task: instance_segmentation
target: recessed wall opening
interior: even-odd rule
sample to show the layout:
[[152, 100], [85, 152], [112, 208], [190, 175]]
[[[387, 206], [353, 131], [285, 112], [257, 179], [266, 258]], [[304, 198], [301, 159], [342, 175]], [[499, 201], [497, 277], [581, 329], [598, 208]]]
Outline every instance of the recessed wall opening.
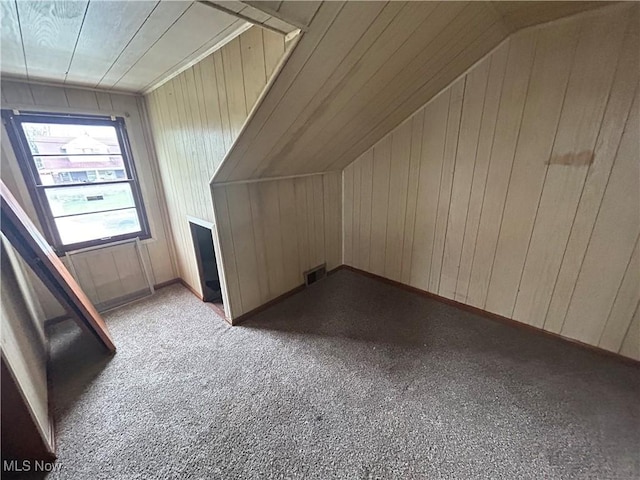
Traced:
[[203, 301], [218, 304], [222, 307], [222, 292], [214, 248], [212, 233], [213, 229], [191, 221], [189, 222], [195, 251], [203, 297]]

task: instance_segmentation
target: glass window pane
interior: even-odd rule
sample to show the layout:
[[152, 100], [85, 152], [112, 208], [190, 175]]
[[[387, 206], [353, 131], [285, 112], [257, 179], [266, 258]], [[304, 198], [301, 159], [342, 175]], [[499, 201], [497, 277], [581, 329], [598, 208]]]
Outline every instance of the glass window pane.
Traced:
[[69, 215], [89, 213], [107, 210], [119, 209], [135, 207], [134, 200], [130, 184], [125, 183], [118, 183], [114, 184], [92, 185], [72, 187], [57, 187], [44, 189], [52, 212], [54, 217]]
[[85, 155], [96, 154], [114, 154], [119, 155], [121, 151], [115, 127], [107, 125], [100, 125], [66, 124], [38, 122], [25, 122], [21, 124], [30, 148], [33, 155], [68, 154], [81, 154]]
[[57, 218], [55, 220], [62, 243], [66, 245], [118, 236], [123, 234], [139, 232], [141, 228], [136, 210], [132, 209], [122, 210], [111, 212], [94, 213], [83, 215], [68, 217]]
[[75, 156], [34, 157], [41, 185], [57, 185], [73, 183], [87, 183], [124, 180], [128, 178], [122, 156], [118, 155], [108, 156]]

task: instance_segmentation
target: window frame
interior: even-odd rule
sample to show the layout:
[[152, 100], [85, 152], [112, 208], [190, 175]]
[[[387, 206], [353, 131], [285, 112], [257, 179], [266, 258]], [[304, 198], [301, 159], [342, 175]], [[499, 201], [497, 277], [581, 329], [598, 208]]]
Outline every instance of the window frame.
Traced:
[[[141, 188], [132, 155], [124, 117], [26, 111], [19, 111], [3, 109], [1, 113], [19, 167], [33, 203], [45, 237], [59, 256], [71, 251], [114, 243], [135, 238], [143, 240], [152, 238], [147, 215], [142, 196]], [[127, 178], [109, 181], [89, 182], [76, 182], [68, 184], [49, 185], [45, 186], [41, 184], [37, 166], [21, 123], [51, 123], [77, 125], [112, 126], [116, 132]], [[80, 186], [125, 183], [130, 186], [141, 230], [135, 232], [65, 245], [61, 239], [46, 194], [47, 188], [75, 188]], [[66, 156], [62, 152], [60, 156]]]

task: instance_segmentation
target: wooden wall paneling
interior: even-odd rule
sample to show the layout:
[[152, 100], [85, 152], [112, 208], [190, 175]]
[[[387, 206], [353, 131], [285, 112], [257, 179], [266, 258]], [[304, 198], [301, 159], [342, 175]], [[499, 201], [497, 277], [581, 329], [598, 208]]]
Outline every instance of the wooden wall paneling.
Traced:
[[308, 176], [304, 178], [306, 196], [307, 214], [306, 222], [309, 242], [309, 255], [308, 253], [309, 268], [317, 267], [317, 258], [318, 240], [316, 230], [316, 226], [317, 214], [316, 216], [317, 207], [314, 196], [313, 178]]
[[578, 276], [561, 333], [566, 336], [591, 344], [597, 343], [601, 333], [601, 324], [607, 318], [623, 276], [631, 257], [640, 229], [638, 220], [640, 200], [640, 165], [637, 160], [640, 156], [640, 146], [638, 140], [640, 128], [638, 105], [636, 100], [626, 125], [588, 247]]
[[332, 270], [343, 264], [341, 243], [342, 237], [342, 231], [341, 227], [342, 221], [341, 172], [332, 172], [322, 176], [324, 195], [324, 218], [325, 240], [325, 253], [327, 265], [327, 270]]
[[227, 197], [227, 204], [229, 208], [229, 217], [231, 221], [231, 229], [236, 256], [236, 264], [242, 300], [242, 313], [257, 307], [261, 304], [261, 289], [258, 277], [260, 268], [256, 254], [255, 241], [249, 192], [246, 184], [234, 184], [226, 187]]
[[263, 29], [259, 28], [252, 28], [239, 38], [243, 77], [245, 81], [244, 80], [245, 99], [247, 110], [250, 110], [257, 100], [263, 90], [268, 78], [266, 73], [264, 41], [263, 36]]
[[387, 220], [388, 216], [389, 196], [389, 187], [391, 163], [391, 137], [387, 137], [377, 144], [373, 149], [373, 185], [372, 208], [371, 241], [371, 251], [376, 253], [370, 257], [370, 263], [372, 272], [380, 275], [384, 275], [386, 252]]
[[455, 168], [462, 108], [466, 78], [462, 77], [451, 86], [451, 96], [450, 96], [442, 166], [436, 216], [434, 240], [429, 279], [431, 291], [439, 292], [445, 242], [447, 233], [448, 219], [453, 183], [453, 177]]
[[267, 268], [267, 274], [269, 289], [269, 298], [274, 298], [287, 290], [287, 283], [285, 280], [285, 263], [284, 254], [282, 243], [282, 225], [280, 211], [279, 190], [277, 181], [251, 183], [252, 188], [257, 191], [260, 204], [259, 208], [265, 212], [258, 219], [256, 227], [258, 228], [262, 227], [262, 236], [265, 247], [265, 253]]
[[104, 92], [100, 92], [96, 91], [95, 94], [98, 105], [98, 109], [101, 110], [112, 111], [113, 107], [110, 94]]
[[[583, 15], [517, 33], [344, 170], [344, 224], [345, 253], [371, 241], [371, 252], [384, 252], [388, 268], [382, 273], [373, 255], [367, 271], [392, 279], [396, 256], [401, 259], [400, 282], [531, 324], [592, 345], [639, 356], [637, 323], [640, 196], [638, 66], [638, 6], [625, 5], [589, 15]], [[371, 229], [367, 239], [362, 201], [372, 193]], [[392, 233], [397, 227], [396, 211], [404, 218], [403, 242], [396, 242]], [[411, 172], [418, 171], [415, 210], [411, 206]], [[364, 180], [368, 158], [372, 158], [373, 174], [370, 188]], [[408, 176], [407, 188], [388, 188], [395, 180]], [[420, 168], [413, 166], [416, 144], [420, 146]], [[409, 244], [407, 230], [411, 219], [414, 223]], [[359, 187], [359, 195], [353, 195], [354, 181]], [[380, 168], [384, 145], [388, 151]], [[410, 136], [403, 132], [413, 122]], [[414, 123], [423, 121], [422, 131]], [[354, 242], [356, 228], [360, 238]]]
[[264, 54], [265, 69], [266, 75], [265, 80], [270, 79], [283, 56], [285, 52], [285, 46], [284, 37], [266, 29], [260, 29], [262, 34], [262, 39]]
[[471, 71], [466, 78], [455, 164], [443, 256], [440, 283], [440, 295], [453, 299], [457, 294], [457, 283], [466, 227], [472, 184], [475, 168], [478, 143], [490, 62], [483, 62]]
[[209, 143], [207, 138], [208, 136], [204, 124], [202, 113], [202, 92], [197, 85], [195, 72], [198, 71], [198, 66], [196, 65], [187, 71], [184, 77], [186, 81], [185, 86], [187, 89], [194, 136], [194, 143], [198, 149], [197, 152], [198, 157], [208, 161], [202, 161], [194, 162], [194, 176], [192, 182], [193, 186], [200, 190], [202, 200], [200, 217], [207, 220], [213, 220], [213, 216], [210, 189], [202, 179], [210, 179], [211, 175], [209, 173], [214, 164], [211, 152], [208, 147]]
[[496, 126], [491, 158], [477, 239], [476, 250], [473, 261], [468, 297], [468, 302], [473, 306], [484, 309], [486, 300], [493, 261], [495, 256], [499, 233], [517, 142], [522, 120], [537, 36], [537, 32], [525, 32], [510, 38], [507, 64]]
[[553, 26], [540, 32], [518, 139], [505, 207], [502, 219], [486, 304], [488, 310], [510, 318], [513, 313], [519, 282], [527, 251], [552, 148], [570, 73], [580, 25], [574, 22], [567, 26]]
[[412, 250], [410, 284], [428, 291], [431, 268], [431, 264], [434, 247], [435, 227], [440, 187], [440, 179], [442, 175], [444, 148], [451, 91], [448, 88], [424, 107], [424, 121], [422, 133], [421, 158], [414, 232], [414, 238]]
[[[183, 151], [180, 161], [182, 188], [182, 192], [191, 192], [194, 198], [188, 198], [189, 204], [184, 213], [192, 213], [198, 217], [202, 216], [202, 206], [205, 199], [202, 194], [202, 182], [193, 183], [193, 179], [198, 178], [195, 171], [198, 167], [198, 163], [202, 158], [202, 153], [200, 150], [200, 143], [196, 138], [196, 134], [194, 126], [188, 110], [188, 97], [190, 90], [185, 84], [188, 73], [175, 77], [175, 98], [177, 110], [177, 126], [182, 138], [180, 143]], [[186, 222], [186, 218], [182, 218], [180, 222], [184, 225]], [[188, 251], [193, 252], [191, 248]]]
[[306, 181], [305, 177], [299, 177], [294, 179], [294, 188], [296, 207], [297, 228], [298, 238], [299, 262], [301, 270], [305, 271], [311, 268], [311, 259], [309, 255], [310, 249], [310, 240], [307, 226], [308, 208], [307, 204]]
[[373, 184], [373, 149], [363, 154], [358, 161], [360, 164], [360, 210], [359, 233], [359, 243], [356, 245], [359, 253], [359, 264], [361, 269], [368, 270], [370, 266], [371, 256], [371, 242], [372, 210]]
[[146, 278], [141, 264], [143, 253], [140, 252], [141, 258], [139, 258], [136, 250], [135, 243], [123, 245], [118, 254], [113, 255], [115, 265], [119, 280], [123, 297], [129, 293], [138, 292], [148, 290], [147, 278]]
[[[209, 125], [209, 119], [206, 109], [204, 88], [202, 84], [201, 65], [197, 64], [192, 67], [194, 89], [190, 93], [191, 109], [197, 111], [197, 121], [199, 129], [196, 133], [202, 144], [202, 156], [210, 161], [204, 162], [198, 162], [199, 172], [199, 178], [211, 178], [215, 169], [215, 162], [220, 154], [219, 150], [213, 146], [216, 136], [209, 134], [212, 130]], [[213, 209], [212, 202], [205, 202], [203, 206], [205, 213], [205, 218], [213, 218]], [[207, 185], [203, 185], [203, 194], [205, 198], [210, 198], [210, 189]]]
[[543, 325], [555, 281], [562, 259], [587, 173], [593, 160], [593, 152], [611, 88], [628, 18], [621, 17], [616, 11], [586, 20], [582, 27], [578, 45], [574, 56], [572, 69], [551, 154], [547, 162], [547, 172], [523, 269], [512, 318], [539, 327]]
[[100, 297], [101, 303], [116, 299], [120, 297], [124, 294], [116, 266], [113, 252], [109, 249], [100, 249], [92, 252], [87, 257], [89, 267], [94, 285], [100, 292]]
[[352, 222], [350, 227], [352, 236], [353, 260], [353, 265], [360, 265], [361, 261], [360, 236], [361, 206], [361, 180], [362, 166], [361, 162], [357, 161], [353, 163], [353, 209]]
[[404, 283], [409, 283], [411, 278], [413, 245], [415, 228], [418, 193], [421, 163], [422, 147], [422, 136], [424, 125], [424, 110], [422, 109], [410, 119], [411, 135], [410, 154], [405, 214], [403, 238], [403, 248], [400, 263], [401, 274], [400, 275], [400, 281]]
[[234, 140], [239, 133], [246, 118], [248, 112], [248, 108], [245, 95], [245, 80], [243, 72], [242, 60], [240, 46], [240, 39], [236, 38], [228, 44], [221, 50], [223, 61], [228, 106], [229, 112], [230, 126]]
[[291, 290], [302, 283], [301, 277], [300, 256], [298, 240], [298, 229], [300, 226], [297, 221], [295, 189], [294, 182], [290, 181], [277, 181], [281, 238], [283, 254], [287, 261], [283, 261], [285, 286], [284, 291]]
[[75, 273], [76, 279], [89, 299], [96, 305], [101, 303], [100, 290], [96, 287], [89, 263], [84, 255], [78, 255], [73, 260], [74, 269], [70, 272]]
[[384, 272], [386, 277], [395, 280], [400, 280], [402, 269], [403, 249], [405, 225], [405, 221], [411, 153], [411, 133], [412, 125], [411, 121], [407, 121], [395, 130], [391, 137], [391, 156], [395, 166], [390, 170], [389, 183], [389, 195], [387, 217], [386, 248]]
[[[618, 352], [622, 345], [633, 319], [634, 314], [640, 301], [640, 262], [640, 254], [639, 239], [637, 239], [635, 245], [634, 251], [628, 264], [607, 319], [603, 326], [597, 346], [611, 351]], [[635, 339], [640, 343], [640, 336]]]
[[327, 174], [254, 182], [235, 183], [224, 185], [213, 185], [213, 191], [224, 276], [229, 285], [231, 308], [230, 318], [234, 319], [303, 284], [303, 272], [324, 262], [330, 270], [341, 264], [342, 217], [341, 212], [341, 172], [332, 172]]
[[484, 203], [485, 191], [491, 158], [497, 118], [502, 90], [509, 47], [509, 43], [505, 42], [497, 48], [487, 60], [490, 65], [486, 89], [484, 95], [482, 117], [475, 157], [475, 162], [468, 207], [461, 253], [456, 284], [455, 300], [468, 304], [468, 296], [471, 273], [475, 256], [481, 214]]
[[343, 171], [343, 197], [344, 201], [343, 212], [343, 260], [346, 265], [353, 265], [353, 233], [352, 229], [353, 221], [353, 206], [355, 200], [353, 196], [354, 167], [351, 165]]
[[246, 184], [250, 201], [251, 221], [251, 227], [257, 264], [257, 269], [255, 272], [259, 287], [261, 300], [270, 296], [270, 284], [269, 277], [271, 273], [270, 267], [267, 256], [267, 248], [265, 234], [265, 225], [268, 221], [267, 215], [265, 210], [267, 207], [264, 203], [260, 193], [260, 186], [253, 184]]
[[35, 100], [31, 88], [31, 84], [24, 83], [20, 82], [6, 81], [3, 80], [0, 84], [3, 94], [3, 96], [7, 106], [21, 107], [35, 105]]
[[225, 72], [222, 51], [216, 51], [213, 55], [214, 66], [216, 77], [216, 82], [218, 89], [218, 96], [220, 108], [221, 121], [223, 126], [222, 130], [225, 147], [225, 152], [229, 150], [233, 144], [235, 137], [232, 130], [226, 86]]
[[235, 242], [233, 238], [232, 231], [230, 213], [227, 196], [227, 188], [223, 186], [221, 187], [212, 187], [212, 191], [216, 230], [219, 242], [216, 260], [221, 259], [223, 268], [223, 276], [225, 280], [227, 298], [224, 305], [227, 316], [234, 318], [237, 312], [243, 312], [243, 292], [240, 287]]
[[622, 345], [619, 351], [620, 354], [640, 361], [640, 308], [636, 308], [631, 325], [629, 327]]
[[324, 197], [323, 180], [323, 175], [315, 175], [313, 176], [307, 177], [311, 183], [310, 188], [313, 196], [314, 208], [313, 212], [314, 218], [313, 222], [314, 228], [314, 238], [315, 242], [314, 255], [314, 266], [318, 266], [325, 262], [326, 257], [325, 244], [325, 228], [324, 205], [325, 201]]
[[[178, 236], [179, 232], [175, 225], [176, 211], [178, 207], [172, 196], [174, 179], [172, 175], [168, 175], [166, 162], [158, 162], [158, 168], [167, 201], [166, 200], [167, 213], [169, 218], [169, 222], [172, 226], [171, 230], [171, 234], [173, 238], [176, 265], [178, 272], [183, 271], [183, 262], [180, 248], [177, 248]], [[161, 99], [166, 91], [156, 91], [150, 96], [146, 100], [150, 123], [151, 130], [161, 131], [165, 130], [164, 103]], [[170, 157], [169, 148], [170, 143], [168, 139], [169, 133], [167, 133], [158, 138], [154, 138], [155, 150], [158, 159]]]
[[68, 108], [69, 106], [65, 92], [66, 91], [62, 88], [41, 84], [31, 84], [30, 86], [35, 105], [45, 107], [60, 108], [58, 107]]
[[[361, 102], [364, 107], [358, 116], [380, 118], [378, 122], [356, 122], [353, 117], [340, 115], [346, 123], [335, 121], [331, 124], [339, 134], [332, 135], [333, 140], [331, 146], [346, 145], [346, 149], [323, 152], [324, 158], [337, 158], [331, 167], [338, 168], [349, 162], [354, 156], [363, 151], [376, 139], [387, 133], [406, 117], [407, 112], [413, 112], [424, 103], [424, 98], [431, 98], [476, 61], [481, 58], [507, 36], [507, 32], [496, 19], [495, 15], [478, 2], [469, 2], [453, 22], [441, 22], [431, 33], [435, 38], [419, 43], [420, 52], [417, 56], [410, 54], [411, 61], [403, 68], [387, 68], [389, 72], [400, 71], [400, 75], [376, 94], [376, 102]], [[459, 2], [447, 2], [443, 8], [454, 9]], [[399, 51], [389, 62], [393, 63], [400, 60], [402, 56]], [[419, 41], [419, 35], [413, 35], [406, 44]], [[429, 31], [429, 27], [423, 27], [420, 32]], [[357, 124], [357, 129], [344, 127]]]
[[636, 16], [629, 23], [630, 28], [626, 33], [625, 42], [618, 65], [618, 69], [611, 92], [594, 152], [594, 161], [591, 165], [587, 176], [557, 277], [545, 319], [544, 328], [559, 334], [566, 315], [571, 296], [591, 235], [596, 218], [631, 107], [638, 108], [637, 100], [633, 99], [638, 83], [637, 76], [639, 59], [637, 54], [638, 36], [637, 8], [632, 13]]
[[214, 55], [208, 57], [198, 64], [200, 70], [202, 97], [202, 108], [204, 109], [207, 120], [207, 138], [210, 144], [210, 151], [212, 156], [208, 171], [211, 172], [207, 178], [211, 178], [215, 170], [222, 160], [228, 148], [225, 143], [224, 129], [222, 119], [222, 110], [220, 98], [218, 92], [218, 82], [215, 69]]
[[76, 88], [66, 88], [64, 91], [68, 105], [72, 108], [85, 109], [92, 111], [100, 109], [95, 91], [78, 89]]

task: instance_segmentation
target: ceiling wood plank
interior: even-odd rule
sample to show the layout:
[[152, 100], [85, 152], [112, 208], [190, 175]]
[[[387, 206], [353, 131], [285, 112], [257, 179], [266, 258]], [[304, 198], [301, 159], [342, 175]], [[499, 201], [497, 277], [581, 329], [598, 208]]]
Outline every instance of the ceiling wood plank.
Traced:
[[47, 80], [56, 79], [60, 82], [64, 79], [72, 57], [81, 29], [89, 1], [48, 1], [21, 1], [17, 2], [18, 13], [23, 37], [27, 68], [30, 80]]
[[3, 73], [17, 77], [28, 78], [22, 41], [19, 22], [15, 2], [3, 1], [0, 2], [1, 24], [1, 35], [0, 40], [2, 47], [1, 55], [0, 59]]
[[242, 20], [235, 20], [235, 21], [204, 44], [199, 49], [183, 58], [177, 63], [159, 75], [153, 80], [139, 90], [145, 93], [149, 92], [160, 86], [202, 60], [228, 43], [238, 37], [245, 31], [251, 28], [253, 25]]
[[120, 54], [116, 61], [110, 66], [102, 78], [96, 83], [96, 87], [103, 88], [110, 88], [139, 60], [141, 56], [151, 48], [158, 39], [160, 35], [166, 32], [177, 20], [191, 6], [193, 2], [166, 2], [162, 1], [149, 17], [132, 40]]
[[165, 72], [175, 67], [179, 67], [182, 61], [186, 63], [189, 59], [198, 54], [205, 45], [212, 40], [212, 35], [223, 31], [236, 22], [236, 18], [195, 2], [135, 63], [124, 75], [114, 83], [113, 87], [120, 89], [139, 89], [140, 84], [148, 85], [149, 72]]
[[[99, 83], [101, 79], [136, 35], [151, 13], [158, 6], [159, 1], [93, 1], [89, 5], [84, 23], [65, 83], [94, 86]], [[104, 21], [109, 18], [109, 22]]]

